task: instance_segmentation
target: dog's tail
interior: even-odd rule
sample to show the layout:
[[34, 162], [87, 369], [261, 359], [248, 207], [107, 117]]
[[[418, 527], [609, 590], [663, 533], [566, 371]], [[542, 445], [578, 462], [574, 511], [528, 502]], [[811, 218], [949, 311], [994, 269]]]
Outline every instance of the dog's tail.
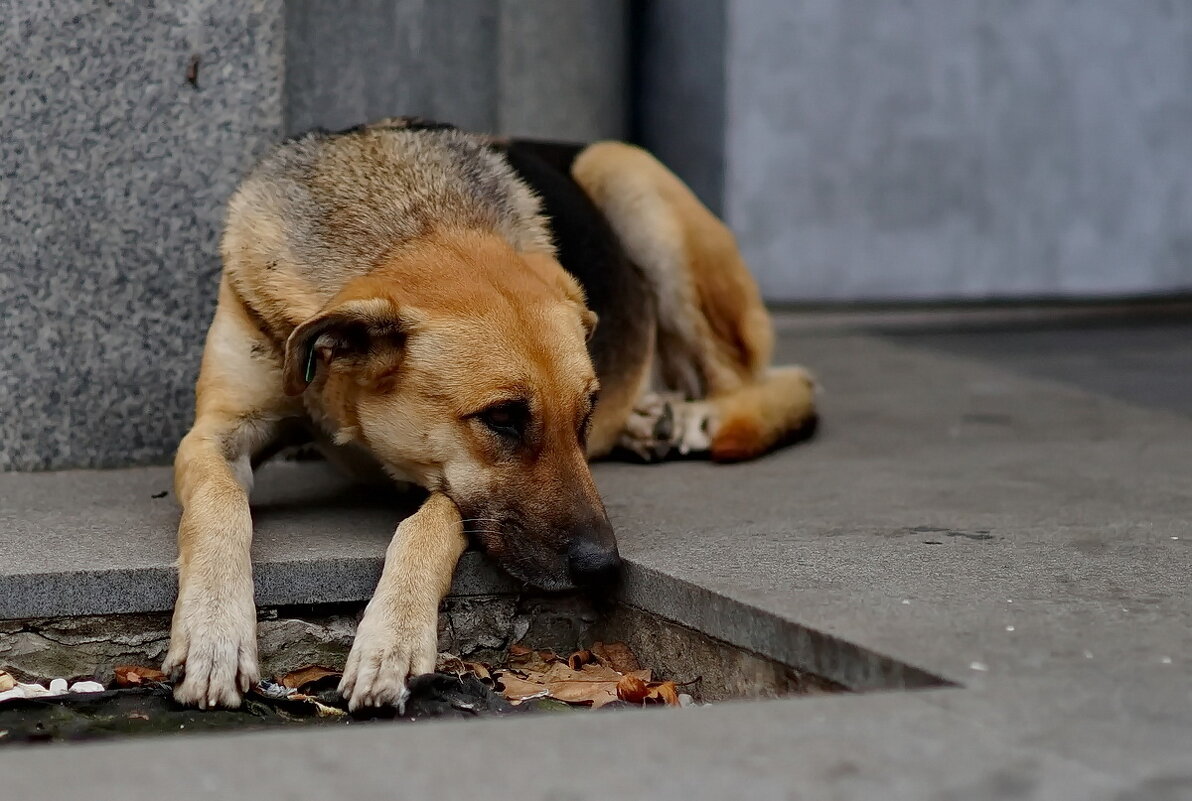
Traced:
[[778, 446], [810, 436], [814, 431], [818, 420], [815, 409], [817, 386], [813, 377], [800, 366], [771, 367], [759, 380], [745, 384], [733, 392], [709, 398], [716, 411], [710, 449], [713, 460], [724, 462], [740, 461], [755, 458]]

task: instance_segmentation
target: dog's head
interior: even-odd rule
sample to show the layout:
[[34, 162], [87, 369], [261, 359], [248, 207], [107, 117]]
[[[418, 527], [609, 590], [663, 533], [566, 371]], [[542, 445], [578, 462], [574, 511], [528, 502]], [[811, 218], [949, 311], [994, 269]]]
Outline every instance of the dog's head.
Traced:
[[520, 254], [495, 237], [455, 234], [438, 236], [402, 252], [371, 273], [351, 283], [318, 314], [298, 326], [287, 341], [284, 372], [287, 392], [298, 395], [311, 383], [341, 442], [354, 441], [369, 449], [391, 472], [447, 494], [458, 505], [467, 531], [512, 575], [546, 589], [608, 583], [619, 564], [615, 539], [586, 460], [585, 441], [599, 386], [585, 343], [596, 322], [574, 280], [547, 254]]

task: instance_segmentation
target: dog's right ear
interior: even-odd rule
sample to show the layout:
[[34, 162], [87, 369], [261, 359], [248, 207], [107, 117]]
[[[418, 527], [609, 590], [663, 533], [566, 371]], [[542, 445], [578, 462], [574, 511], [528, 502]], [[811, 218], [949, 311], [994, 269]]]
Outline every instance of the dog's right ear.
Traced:
[[314, 379], [321, 364], [363, 368], [375, 367], [382, 359], [387, 366], [395, 366], [409, 329], [395, 303], [386, 297], [346, 301], [315, 315], [295, 328], [286, 342], [283, 369], [284, 389], [287, 395], [299, 396]]

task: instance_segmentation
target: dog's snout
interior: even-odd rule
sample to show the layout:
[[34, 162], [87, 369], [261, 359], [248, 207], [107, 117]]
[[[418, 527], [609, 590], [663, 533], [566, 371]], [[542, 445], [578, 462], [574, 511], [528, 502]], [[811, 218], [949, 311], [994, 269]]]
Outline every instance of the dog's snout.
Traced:
[[575, 584], [590, 587], [599, 587], [606, 586], [614, 582], [618, 574], [621, 562], [615, 540], [611, 534], [611, 530], [606, 523], [604, 527], [607, 531], [600, 531], [607, 536], [580, 536], [573, 539], [568, 549], [568, 561], [571, 578]]
[[577, 585], [593, 587], [605, 586], [614, 582], [617, 576], [621, 561], [615, 544], [610, 547], [585, 539], [574, 541], [569, 549], [569, 567], [572, 579]]

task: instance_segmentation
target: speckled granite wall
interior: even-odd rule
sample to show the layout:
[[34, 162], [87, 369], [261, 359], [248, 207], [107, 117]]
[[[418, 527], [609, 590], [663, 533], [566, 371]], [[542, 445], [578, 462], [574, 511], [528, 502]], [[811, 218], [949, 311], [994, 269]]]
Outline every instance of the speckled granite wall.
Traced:
[[373, 117], [411, 113], [436, 116], [464, 125], [544, 136], [586, 138], [621, 134], [624, 124], [625, 0], [191, 0], [166, 3], [21, 0], [4, 4], [0, 17], [0, 406], [0, 471], [115, 466], [168, 461], [191, 420], [193, 388], [204, 334], [212, 313], [218, 272], [217, 243], [224, 204], [240, 175], [280, 134], [317, 125], [342, 128]]
[[167, 460], [189, 421], [198, 350], [212, 311], [217, 270], [216, 241], [223, 205], [237, 177], [281, 130], [282, 0], [190, 0], [167, 3], [26, 0], [6, 3], [0, 28], [0, 364], [0, 470], [119, 465]]

